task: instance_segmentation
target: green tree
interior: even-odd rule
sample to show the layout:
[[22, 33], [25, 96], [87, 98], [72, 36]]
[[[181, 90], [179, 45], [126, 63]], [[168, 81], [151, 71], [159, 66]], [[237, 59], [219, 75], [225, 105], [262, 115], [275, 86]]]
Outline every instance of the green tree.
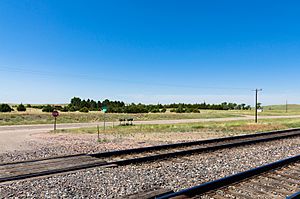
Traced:
[[45, 112], [53, 112], [54, 111], [54, 107], [50, 105], [47, 105], [43, 107], [42, 111]]
[[195, 108], [195, 109], [192, 110], [193, 113], [200, 113], [200, 110]]
[[76, 108], [72, 105], [68, 105], [67, 109], [69, 110], [67, 111], [74, 112], [76, 111]]
[[165, 113], [166, 112], [166, 108], [162, 108], [160, 112]]
[[71, 105], [74, 106], [75, 109], [78, 110], [81, 108], [81, 99], [78, 97], [73, 97], [71, 100]]
[[26, 107], [21, 103], [21, 104], [17, 106], [17, 111], [22, 112], [26, 111]]
[[177, 109], [176, 108], [176, 113], [183, 113], [187, 111], [183, 108], [183, 105], [179, 105]]
[[86, 107], [84, 107], [79, 110], [81, 112], [88, 113], [89, 111], [90, 110]]
[[14, 110], [7, 104], [0, 104], [0, 112], [10, 112]]
[[257, 107], [258, 109], [262, 109], [262, 103], [257, 103]]
[[64, 112], [68, 112], [69, 110], [67, 106], [65, 106], [61, 108], [61, 111]]

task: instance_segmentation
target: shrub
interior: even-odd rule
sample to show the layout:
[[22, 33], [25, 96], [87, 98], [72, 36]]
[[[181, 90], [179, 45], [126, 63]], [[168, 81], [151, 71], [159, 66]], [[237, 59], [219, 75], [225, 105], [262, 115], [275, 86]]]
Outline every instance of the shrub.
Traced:
[[21, 103], [21, 104], [17, 106], [17, 111], [22, 112], [26, 111], [26, 107]]
[[45, 107], [42, 105], [33, 105], [30, 107], [38, 109], [43, 109]]
[[165, 113], [166, 112], [166, 108], [164, 108], [159, 112]]
[[61, 108], [61, 111], [64, 112], [68, 112], [69, 110], [67, 106], [65, 106]]
[[81, 112], [88, 113], [89, 111], [87, 107], [84, 107], [79, 110]]
[[152, 109], [151, 111], [152, 113], [156, 113], [160, 112], [159, 109]]
[[71, 105], [72, 106], [68, 106], [68, 111], [73, 112], [77, 111], [76, 110], [76, 108], [75, 107]]
[[42, 111], [45, 112], [53, 112], [54, 111], [54, 107], [51, 106], [51, 105], [47, 105], [43, 107]]
[[57, 110], [61, 111], [63, 108], [62, 106], [58, 105], [54, 106], [54, 109]]
[[32, 107], [31, 104], [27, 104], [27, 106], [26, 104], [27, 108], [31, 108]]
[[193, 111], [191, 112], [196, 113], [200, 113], [200, 110], [198, 109], [193, 109]]
[[0, 112], [10, 112], [14, 110], [7, 104], [0, 104]]
[[182, 113], [186, 112], [186, 109], [182, 108], [184, 107], [180, 105], [176, 110], [176, 113]]
[[191, 113], [193, 110], [190, 108], [186, 108], [188, 109], [185, 109], [186, 114], [187, 113]]

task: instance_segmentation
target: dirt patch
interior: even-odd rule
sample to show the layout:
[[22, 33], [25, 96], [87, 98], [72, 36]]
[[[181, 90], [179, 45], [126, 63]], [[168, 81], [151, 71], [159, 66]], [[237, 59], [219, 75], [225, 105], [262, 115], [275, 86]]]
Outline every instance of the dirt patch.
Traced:
[[288, 128], [284, 125], [276, 124], [245, 124], [245, 125], [231, 128], [236, 131], [266, 131], [277, 129], [283, 129]]

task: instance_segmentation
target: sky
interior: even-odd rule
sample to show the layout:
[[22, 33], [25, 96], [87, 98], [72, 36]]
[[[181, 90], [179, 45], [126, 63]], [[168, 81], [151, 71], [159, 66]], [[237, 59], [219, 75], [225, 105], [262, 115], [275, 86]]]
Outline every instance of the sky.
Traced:
[[254, 105], [254, 89], [259, 88], [264, 89], [259, 94], [259, 99], [264, 105], [273, 104], [284, 104], [287, 99], [289, 103], [300, 103], [299, 75], [300, 71], [300, 5], [299, 1], [251, 0], [212, 0], [208, 1], [196, 0], [121, 0], [117, 1], [67, 0], [0, 0], [0, 102], [15, 103], [68, 103], [73, 96], [98, 100], [110, 99], [128, 102], [157, 103], [183, 102], [188, 103], [219, 103], [227, 101]]

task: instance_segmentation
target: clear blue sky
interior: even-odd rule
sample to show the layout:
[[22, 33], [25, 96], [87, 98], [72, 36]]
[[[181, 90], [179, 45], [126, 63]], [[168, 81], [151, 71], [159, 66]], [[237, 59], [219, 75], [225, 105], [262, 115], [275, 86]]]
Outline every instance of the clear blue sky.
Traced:
[[42, 0], [38, 1], [0, 0], [0, 102], [22, 103], [64, 103], [74, 96], [102, 100], [106, 98], [131, 102], [157, 103], [186, 102], [205, 102], [215, 103], [226, 101], [245, 102], [253, 105], [254, 98], [251, 89], [262, 88], [260, 96], [262, 104], [283, 104], [287, 98], [290, 103], [300, 103], [299, 75], [300, 71], [300, 1], [240, 1], [220, 0], [202, 1], [156, 0], [108, 1]]

